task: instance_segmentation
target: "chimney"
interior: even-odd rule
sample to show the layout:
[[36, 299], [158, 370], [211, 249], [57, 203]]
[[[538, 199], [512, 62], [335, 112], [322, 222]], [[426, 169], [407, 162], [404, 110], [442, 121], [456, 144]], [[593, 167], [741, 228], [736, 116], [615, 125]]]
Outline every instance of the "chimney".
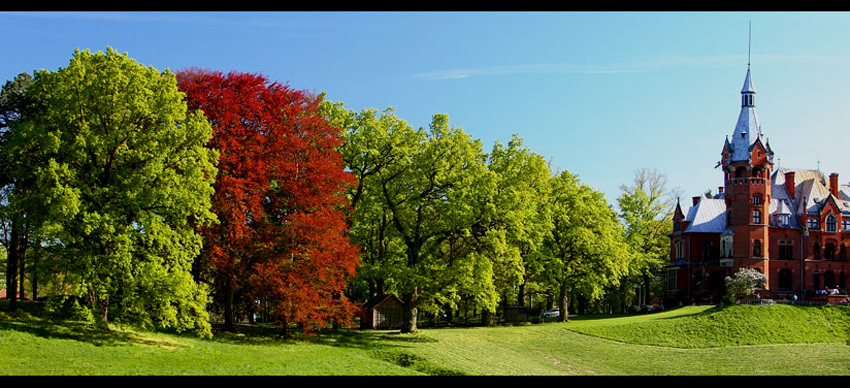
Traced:
[[723, 194], [724, 188], [723, 186], [719, 186], [718, 189], [718, 194]]
[[795, 181], [794, 183], [795, 172], [793, 171], [789, 171], [785, 173], [785, 186], [789, 194], [791, 199], [793, 200], [795, 195], [794, 191], [795, 189]]
[[830, 190], [831, 194], [837, 198], [838, 196], [839, 187], [838, 180], [838, 173], [831, 173], [829, 179], [830, 177]]
[[693, 206], [696, 206], [700, 201], [701, 197], [699, 196], [694, 196], [693, 198], [692, 196]]

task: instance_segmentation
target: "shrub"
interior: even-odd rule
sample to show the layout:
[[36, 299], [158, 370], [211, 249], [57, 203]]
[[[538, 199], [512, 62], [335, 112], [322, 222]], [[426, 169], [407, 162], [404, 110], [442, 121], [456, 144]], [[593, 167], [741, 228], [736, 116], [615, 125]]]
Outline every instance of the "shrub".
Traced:
[[735, 297], [738, 298], [755, 295], [756, 290], [759, 289], [764, 288], [766, 281], [766, 277], [761, 273], [754, 269], [746, 268], [741, 267], [734, 275], [734, 278], [727, 276], [725, 280], [728, 292]]

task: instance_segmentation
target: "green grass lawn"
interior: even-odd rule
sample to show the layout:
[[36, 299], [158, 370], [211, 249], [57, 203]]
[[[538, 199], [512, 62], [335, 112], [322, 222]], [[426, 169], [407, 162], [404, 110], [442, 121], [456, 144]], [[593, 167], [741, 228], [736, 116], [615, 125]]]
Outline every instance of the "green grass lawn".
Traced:
[[25, 313], [0, 313], [0, 374], [5, 375], [850, 375], [850, 346], [846, 345], [850, 311], [847, 307], [734, 306], [720, 308], [693, 306], [647, 315], [578, 317], [567, 322], [485, 328], [455, 328], [423, 329], [414, 334], [400, 334], [396, 331], [332, 331], [313, 337], [288, 342], [271, 335], [255, 335], [245, 328], [240, 336], [216, 332], [211, 341], [188, 336], [117, 329], [105, 333], [70, 323], [37, 319]]

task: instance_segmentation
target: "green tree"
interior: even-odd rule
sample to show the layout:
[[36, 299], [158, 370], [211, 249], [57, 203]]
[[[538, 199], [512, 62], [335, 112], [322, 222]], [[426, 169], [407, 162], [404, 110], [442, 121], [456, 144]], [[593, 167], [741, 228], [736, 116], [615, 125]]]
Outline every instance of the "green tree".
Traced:
[[367, 281], [370, 293], [394, 292], [404, 301], [406, 314], [403, 332], [416, 331], [418, 311], [436, 312], [455, 309], [459, 301], [466, 300], [478, 308], [493, 312], [499, 296], [495, 291], [493, 262], [482, 251], [484, 246], [492, 248], [495, 236], [489, 235], [487, 222], [495, 186], [495, 174], [487, 170], [486, 155], [482, 152], [480, 141], [473, 140], [459, 128], [449, 127], [447, 115], [435, 115], [428, 130], [415, 130], [388, 110], [379, 116], [373, 109], [357, 113], [346, 111], [341, 104], [325, 106], [333, 122], [346, 130], [346, 140], [341, 151], [348, 167], [360, 181], [349, 193], [354, 212], [349, 234], [363, 249], [357, 278]]
[[607, 288], [618, 285], [620, 280], [627, 270], [629, 251], [623, 239], [623, 231], [616, 214], [608, 205], [603, 194], [579, 182], [578, 178], [566, 171], [551, 178], [552, 190], [548, 204], [552, 215], [552, 224], [551, 235], [545, 240], [546, 256], [545, 266], [550, 285], [556, 290], [558, 305], [561, 311], [559, 319], [564, 322], [567, 317], [570, 296], [580, 297], [588, 301], [594, 301], [603, 297]]
[[515, 135], [507, 145], [496, 142], [488, 159], [488, 168], [496, 174], [495, 192], [493, 196], [491, 223], [492, 235], [502, 237], [494, 241], [503, 243], [493, 245], [496, 247], [490, 255], [494, 258], [497, 288], [507, 303], [523, 305], [529, 285], [542, 273], [543, 269], [539, 258], [544, 238], [551, 227], [551, 220], [548, 206], [550, 170], [548, 164], [542, 156], [533, 152], [523, 145], [522, 139]]
[[672, 230], [672, 213], [674, 202], [673, 192], [667, 188], [665, 175], [657, 171], [642, 168], [635, 171], [634, 179], [631, 185], [621, 185], [622, 192], [617, 201], [620, 209], [620, 217], [625, 227], [625, 238], [632, 252], [632, 260], [629, 267], [629, 273], [622, 283], [621, 293], [625, 293], [628, 286], [637, 286], [643, 291], [638, 297], [640, 304], [648, 304], [651, 300], [652, 279], [658, 278], [669, 258], [669, 234]]
[[190, 271], [193, 259], [201, 251], [202, 239], [194, 230], [194, 225], [215, 220], [209, 206], [216, 169], [216, 152], [205, 147], [211, 136], [211, 128], [201, 112], [188, 112], [173, 73], [145, 67], [110, 48], [104, 53], [76, 50], [68, 66], [55, 72], [39, 71], [26, 93], [38, 104], [35, 112], [12, 126], [11, 154], [18, 163], [13, 170], [16, 179], [33, 179], [38, 190], [27, 200], [14, 200], [29, 214], [37, 214], [41, 220], [38, 230], [45, 243], [56, 251], [46, 263], [55, 272], [63, 272], [73, 294], [82, 298], [97, 316], [99, 324], [106, 324], [111, 316], [155, 326], [197, 331], [207, 336], [210, 331], [205, 310], [207, 291], [193, 281]]
[[25, 198], [32, 188], [32, 182], [19, 180], [12, 174], [16, 161], [9, 151], [9, 146], [13, 133], [12, 124], [20, 121], [31, 107], [26, 90], [33, 81], [32, 76], [28, 73], [21, 73], [12, 80], [6, 81], [0, 93], [0, 232], [0, 240], [8, 254], [6, 258], [6, 278], [7, 298], [10, 299], [9, 310], [14, 312], [17, 306], [15, 289], [19, 286], [20, 295], [24, 296], [24, 280], [27, 251], [32, 230], [32, 217], [28, 217], [19, 206], [13, 206], [12, 197]]
[[375, 108], [356, 112], [345, 109], [342, 103], [325, 102], [324, 109], [330, 121], [336, 126], [343, 129], [343, 144], [340, 150], [348, 170], [355, 175], [357, 183], [348, 188], [346, 195], [351, 201], [348, 236], [361, 247], [361, 263], [358, 267], [354, 290], [361, 289], [361, 300], [372, 296], [397, 291], [398, 270], [404, 267], [405, 246], [393, 226], [390, 209], [384, 203], [379, 184], [381, 177], [391, 165], [400, 163], [418, 150], [420, 134], [407, 123], [395, 115], [392, 108], [379, 113]]

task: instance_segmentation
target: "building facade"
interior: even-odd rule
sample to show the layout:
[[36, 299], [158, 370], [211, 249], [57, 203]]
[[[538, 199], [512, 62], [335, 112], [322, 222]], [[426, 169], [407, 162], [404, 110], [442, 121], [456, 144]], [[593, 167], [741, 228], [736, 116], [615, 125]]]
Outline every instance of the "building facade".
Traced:
[[673, 220], [673, 231], [670, 235], [670, 262], [667, 273], [667, 303], [717, 303], [725, 293], [725, 278], [734, 274], [741, 267], [754, 268], [766, 276], [767, 284], [761, 295], [767, 298], [816, 298], [826, 289], [838, 289], [846, 295], [847, 277], [850, 273], [850, 186], [839, 184], [837, 172], [827, 176], [818, 170], [774, 168], [774, 153], [761, 129], [755, 107], [755, 91], [748, 67], [741, 95], [741, 110], [733, 133], [725, 139], [719, 164], [724, 184], [713, 197], [693, 197], [689, 203], [677, 202]]

